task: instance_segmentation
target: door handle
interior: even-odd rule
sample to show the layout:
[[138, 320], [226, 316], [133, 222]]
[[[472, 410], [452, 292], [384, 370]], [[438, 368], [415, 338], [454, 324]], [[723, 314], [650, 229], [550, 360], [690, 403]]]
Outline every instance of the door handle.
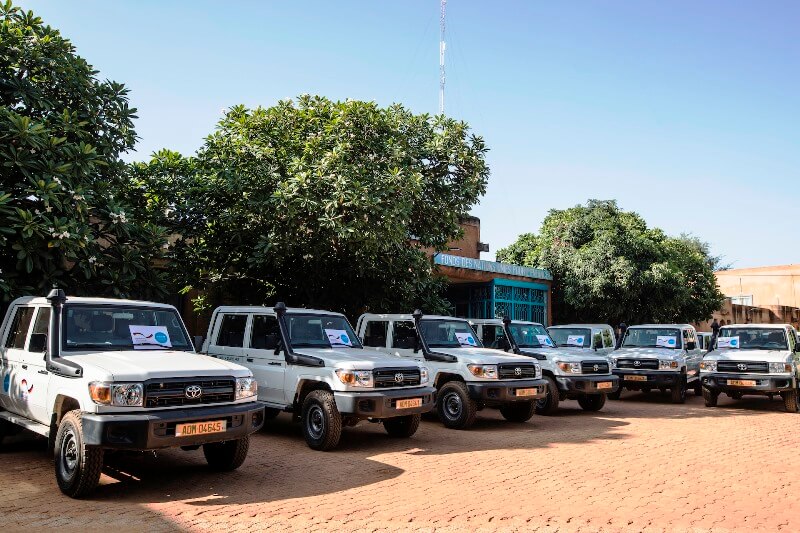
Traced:
[[38, 373], [40, 374], [47, 375], [48, 373], [48, 371], [44, 370], [39, 370]]
[[251, 363], [255, 361], [254, 360], [253, 358], [247, 358], [246, 361]]
[[270, 362], [269, 365], [276, 366], [281, 366], [283, 365], [279, 362]]
[[21, 368], [26, 370], [27, 368], [28, 370], [28, 365], [24, 364], [20, 366], [22, 367]]

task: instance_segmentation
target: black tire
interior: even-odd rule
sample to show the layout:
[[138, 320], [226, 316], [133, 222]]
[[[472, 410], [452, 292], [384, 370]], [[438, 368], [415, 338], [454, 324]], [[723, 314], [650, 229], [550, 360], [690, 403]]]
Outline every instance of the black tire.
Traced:
[[730, 397], [735, 400], [740, 400], [743, 398], [743, 394], [740, 392], [732, 392], [731, 394], [730, 392]]
[[606, 402], [606, 394], [603, 393], [599, 394], [589, 394], [580, 396], [577, 400], [582, 409], [586, 411], [595, 412], [601, 410]]
[[343, 423], [341, 415], [338, 411], [333, 394], [326, 390], [315, 390], [308, 394], [303, 402], [301, 422], [304, 437], [309, 447], [319, 451], [329, 451], [337, 446], [341, 438]]
[[439, 418], [447, 428], [454, 429], [468, 429], [474, 422], [477, 411], [477, 403], [469, 397], [465, 383], [458, 381], [449, 381], [437, 391], [436, 407]]
[[694, 392], [695, 396], [702, 396], [703, 392], [702, 382], [699, 378], [695, 381], [694, 388]]
[[559, 403], [559, 392], [556, 384], [553, 378], [549, 376], [542, 376], [547, 381], [546, 390], [546, 397], [535, 401], [535, 413], [540, 415], [547, 416], [554, 414], [557, 411]]
[[619, 388], [615, 391], [607, 394], [607, 398], [613, 400], [620, 400], [624, 387], [620, 384]]
[[210, 469], [217, 471], [231, 471], [240, 467], [246, 459], [249, 448], [249, 435], [240, 439], [215, 443], [211, 443], [203, 445], [203, 452]]
[[281, 413], [280, 409], [266, 407], [264, 413], [264, 417], [265, 421], [274, 419]]
[[786, 411], [792, 413], [797, 413], [800, 409], [800, 397], [797, 389], [792, 389], [792, 390], [781, 393], [781, 396], [783, 400]]
[[704, 387], [702, 393], [706, 407], [716, 407], [718, 403], [719, 392], [710, 391]]
[[648, 394], [651, 392], [651, 388], [647, 387], [644, 387], [640, 389], [642, 393], [647, 394]]
[[523, 401], [519, 402], [515, 402], [504, 405], [499, 408], [501, 414], [508, 422], [522, 423], [526, 422], [532, 418], [536, 411], [536, 402], [532, 401]]
[[104, 453], [101, 448], [89, 447], [84, 444], [84, 438], [82, 430], [82, 413], [78, 410], [74, 410], [65, 414], [59, 425], [55, 441], [54, 458], [56, 480], [61, 491], [66, 495], [72, 498], [81, 498], [92, 492], [98, 485], [103, 465]]
[[685, 379], [681, 379], [677, 386], [670, 389], [671, 402], [675, 404], [682, 404], [686, 402], [687, 384]]
[[386, 419], [383, 422], [384, 428], [389, 436], [395, 438], [407, 438], [413, 436], [419, 428], [421, 418], [421, 414], [416, 414]]

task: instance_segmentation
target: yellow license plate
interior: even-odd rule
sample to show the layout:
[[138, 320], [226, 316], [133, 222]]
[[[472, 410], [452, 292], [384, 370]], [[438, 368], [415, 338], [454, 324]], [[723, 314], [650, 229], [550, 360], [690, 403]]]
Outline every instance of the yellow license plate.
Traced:
[[633, 375], [625, 375], [623, 380], [630, 381], [647, 381], [647, 376]]
[[209, 434], [224, 432], [227, 428], [227, 421], [223, 420], [221, 421], [197, 422], [193, 423], [179, 424], [176, 425], [176, 437], [182, 437]]
[[611, 389], [613, 386], [612, 382], [601, 382], [597, 383], [597, 389]]
[[525, 389], [517, 389], [516, 392], [516, 396], [534, 396], [538, 394], [538, 388], [527, 388]]
[[739, 386], [756, 386], [756, 381], [754, 380], [740, 380], [728, 379], [727, 382], [728, 385]]
[[422, 406], [422, 398], [413, 398], [411, 399], [403, 399], [397, 400], [396, 405], [396, 409], [402, 409], [418, 407]]

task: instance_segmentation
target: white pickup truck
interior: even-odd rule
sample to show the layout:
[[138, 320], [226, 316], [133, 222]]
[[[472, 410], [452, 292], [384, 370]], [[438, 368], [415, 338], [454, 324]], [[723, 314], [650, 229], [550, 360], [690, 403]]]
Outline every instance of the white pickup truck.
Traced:
[[67, 297], [61, 289], [55, 289], [45, 298], [23, 297], [13, 301], [0, 327], [0, 440], [25, 428], [48, 438], [54, 452], [56, 480], [62, 492], [71, 497], [84, 497], [98, 485], [106, 450], [152, 450], [175, 446], [190, 450], [202, 447], [209, 466], [220, 471], [238, 468], [247, 456], [250, 434], [258, 430], [264, 423], [264, 407], [256, 401], [257, 386], [248, 369], [196, 354], [184, 325], [175, 307], [149, 302], [94, 298]]
[[507, 354], [500, 350], [484, 348], [467, 320], [444, 316], [424, 315], [418, 310], [411, 315], [395, 314], [364, 314], [358, 319], [357, 330], [365, 345], [384, 352], [399, 360], [414, 360], [430, 368], [436, 392], [436, 408], [440, 419], [447, 428], [466, 429], [473, 424], [477, 411], [486, 407], [498, 408], [505, 419], [514, 422], [525, 422], [534, 415], [535, 401], [545, 397], [546, 383], [542, 378], [541, 366], [529, 357]]
[[274, 308], [260, 307], [219, 307], [213, 313], [202, 351], [214, 357], [241, 364], [251, 369], [259, 383], [259, 399], [267, 405], [267, 417], [273, 417], [282, 411], [292, 412], [301, 422], [306, 442], [312, 449], [325, 451], [335, 448], [339, 442], [343, 426], [355, 426], [361, 419], [382, 424], [390, 436], [403, 438], [412, 436], [418, 429], [421, 415], [433, 408], [433, 388], [429, 385], [427, 368], [412, 361], [397, 360], [377, 351], [364, 349], [344, 315], [335, 312], [285, 307], [280, 301]]

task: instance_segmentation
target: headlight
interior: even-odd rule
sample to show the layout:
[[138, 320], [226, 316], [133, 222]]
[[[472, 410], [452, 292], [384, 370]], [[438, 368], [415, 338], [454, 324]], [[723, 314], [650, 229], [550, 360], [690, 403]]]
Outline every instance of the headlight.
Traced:
[[661, 360], [659, 360], [659, 370], [663, 370], [676, 369], [680, 366], [679, 365], [677, 361]]
[[473, 375], [477, 377], [489, 379], [498, 379], [497, 366], [495, 365], [483, 365], [471, 364], [467, 366], [468, 368]]
[[426, 367], [421, 367], [420, 370], [420, 384], [424, 384], [428, 383], [429, 379], [428, 370]]
[[374, 387], [373, 375], [372, 371], [358, 370], [351, 370], [337, 369], [335, 372], [342, 383], [349, 386], [370, 388]]
[[97, 382], [93, 382], [89, 384], [89, 391], [91, 399], [96, 403], [102, 405], [109, 405], [125, 407], [131, 407], [142, 406], [143, 402], [143, 387], [141, 383], [116, 384]]
[[535, 372], [535, 379], [538, 379], [542, 377], [542, 370], [540, 365], [536, 364], [534, 364]]
[[255, 378], [251, 377], [245, 378], [236, 378], [236, 391], [235, 400], [256, 396], [257, 394], [258, 384]]
[[717, 370], [717, 362], [715, 361], [702, 361], [700, 364], [700, 370], [706, 372], [716, 372]]
[[610, 366], [612, 369], [617, 367], [617, 359], [615, 358], [609, 358]]
[[578, 374], [582, 373], [581, 366], [581, 362], [557, 362], [558, 367], [562, 372]]
[[792, 365], [789, 363], [777, 363], [769, 362], [769, 373], [792, 373]]

